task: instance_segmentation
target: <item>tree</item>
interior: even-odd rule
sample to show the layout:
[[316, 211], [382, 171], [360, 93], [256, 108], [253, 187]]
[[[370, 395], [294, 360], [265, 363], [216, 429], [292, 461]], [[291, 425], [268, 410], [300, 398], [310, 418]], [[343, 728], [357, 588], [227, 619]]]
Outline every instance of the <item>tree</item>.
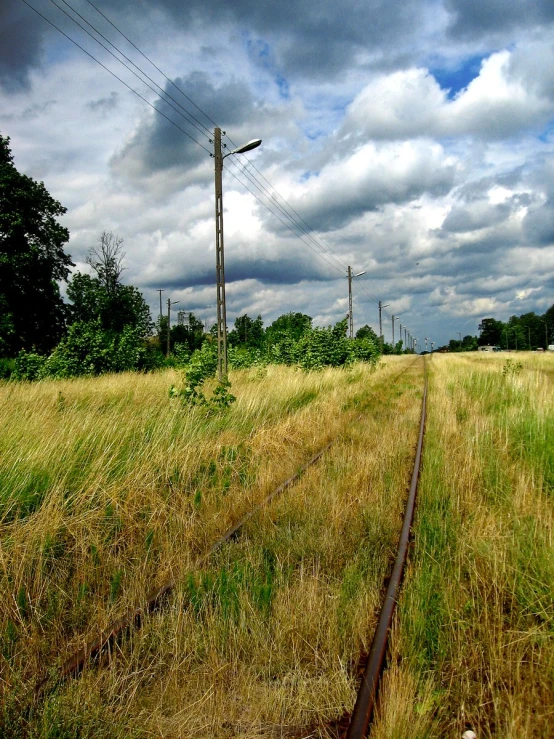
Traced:
[[149, 308], [139, 290], [135, 287], [117, 282], [108, 289], [103, 281], [99, 278], [80, 273], [75, 273], [67, 288], [67, 294], [72, 303], [69, 307], [70, 322], [82, 321], [86, 323], [98, 319], [103, 330], [121, 333], [125, 326], [132, 326], [143, 339], [151, 334], [153, 326]]
[[228, 335], [229, 344], [232, 346], [244, 346], [250, 348], [262, 348], [264, 341], [263, 321], [260, 315], [254, 320], [246, 314], [235, 319], [235, 327]]
[[125, 254], [121, 248], [124, 239], [118, 237], [111, 232], [103, 231], [100, 236], [98, 246], [91, 247], [86, 257], [86, 261], [96, 273], [98, 278], [102, 284], [108, 295], [114, 294], [120, 282], [120, 277], [123, 270], [122, 264]]
[[[182, 344], [186, 346], [190, 355], [196, 350], [201, 348], [204, 340], [204, 327], [203, 322], [195, 317], [194, 313], [190, 312], [188, 315], [188, 323], [183, 325], [179, 324], [172, 326], [170, 332], [170, 342], [171, 350], [177, 344]], [[165, 340], [167, 343], [167, 317], [164, 317]], [[161, 344], [161, 346], [166, 346], [166, 344]]]
[[266, 330], [266, 340], [269, 346], [279, 342], [286, 335], [293, 341], [297, 341], [305, 332], [310, 330], [312, 326], [312, 318], [306, 314], [289, 312], [278, 317]]
[[366, 324], [362, 327], [358, 329], [355, 335], [356, 338], [365, 338], [370, 339], [375, 342], [376, 346], [379, 344], [379, 339], [373, 328]]
[[480, 334], [478, 341], [479, 346], [493, 345], [491, 346], [500, 345], [505, 328], [505, 324], [504, 323], [493, 318], [486, 318], [481, 321], [478, 327]]
[[6, 355], [14, 355], [20, 350], [35, 347], [38, 351], [47, 352], [58, 342], [65, 329], [65, 311], [58, 282], [67, 279], [72, 261], [62, 248], [69, 238], [69, 231], [56, 221], [67, 210], [47, 192], [44, 184], [18, 172], [14, 165], [8, 139], [0, 136], [0, 309], [2, 316], [0, 323], [0, 352]]

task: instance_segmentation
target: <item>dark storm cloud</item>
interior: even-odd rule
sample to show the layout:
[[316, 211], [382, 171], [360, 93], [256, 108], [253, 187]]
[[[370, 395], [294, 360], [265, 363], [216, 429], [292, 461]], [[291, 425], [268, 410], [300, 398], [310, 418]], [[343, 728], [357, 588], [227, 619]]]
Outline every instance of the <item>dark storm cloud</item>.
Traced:
[[[327, 263], [316, 260], [311, 260], [307, 255], [291, 254], [282, 254], [277, 258], [270, 259], [265, 255], [251, 257], [231, 253], [227, 255], [225, 272], [227, 284], [248, 280], [255, 280], [263, 285], [295, 285], [303, 281], [313, 281], [324, 282], [336, 280], [336, 272]], [[186, 274], [176, 274], [170, 278], [158, 277], [142, 284], [142, 287], [171, 289], [175, 290], [191, 287], [201, 287], [215, 284], [215, 266], [199, 265], [195, 268], [189, 268]]]
[[459, 38], [470, 38], [500, 31], [533, 27], [542, 24], [554, 21], [554, 3], [550, 0], [512, 0], [508, 2], [504, 0], [446, 0], [445, 5], [446, 9], [453, 14], [450, 29], [452, 36]]
[[[210, 123], [168, 82], [165, 86], [165, 91], [169, 98], [155, 105], [165, 117], [151, 113], [139, 127], [120, 153], [112, 158], [112, 168], [120, 174], [141, 177], [178, 167], [192, 168], [205, 161], [212, 149], [209, 139]], [[246, 118], [253, 115], [254, 101], [247, 85], [240, 81], [230, 81], [216, 88], [202, 72], [195, 72], [187, 77], [173, 79], [174, 85], [180, 89], [201, 108], [209, 111], [224, 127], [237, 126]], [[184, 119], [179, 115], [180, 105], [190, 111], [199, 122]], [[188, 132], [192, 138], [182, 132]], [[174, 121], [178, 128], [169, 121]]]
[[549, 246], [554, 244], [554, 199], [550, 198], [540, 207], [529, 211], [524, 220], [524, 229], [529, 242], [539, 246]]
[[30, 69], [39, 65], [42, 54], [42, 38], [46, 29], [43, 21], [19, 0], [1, 0], [0, 5], [0, 84], [11, 93], [28, 86], [28, 76]]
[[[413, 29], [421, 24], [421, 4], [413, 0], [392, 3], [388, 0], [367, 0], [360, 2], [354, 0], [338, 3], [334, 0], [272, 0], [262, 3], [257, 0], [216, 0], [208, 4], [201, 0], [190, 0], [184, 4], [181, 0], [160, 0], [156, 7], [163, 7], [174, 19], [185, 27], [191, 24], [201, 24], [207, 28], [231, 24], [249, 34], [260, 34], [271, 41], [279, 64], [286, 72], [295, 71], [318, 77], [328, 76], [346, 68], [360, 50], [389, 49], [403, 39], [413, 38]], [[259, 63], [265, 64], [267, 60], [262, 52]], [[127, 6], [136, 7], [136, 3], [126, 0]]]
[[[165, 12], [169, 19], [184, 31], [202, 31], [221, 28], [239, 30], [253, 41], [253, 59], [262, 66], [268, 66], [270, 55], [284, 74], [296, 73], [318, 78], [326, 78], [338, 74], [350, 65], [360, 51], [367, 51], [377, 58], [387, 54], [389, 65], [391, 56], [401, 51], [397, 46], [409, 50], [413, 42], [414, 29], [422, 24], [421, 5], [415, 0], [392, 3], [387, 0], [368, 0], [362, 3], [351, 0], [341, 3], [330, 0], [291, 0], [260, 3], [256, 0], [235, 0], [231, 3], [223, 0], [207, 3], [202, 0], [159, 0], [155, 10]], [[17, 0], [3, 0], [0, 21], [0, 70], [3, 84], [14, 86], [25, 84], [29, 69], [40, 64], [42, 35], [50, 30], [45, 23]], [[135, 41], [146, 38], [153, 7], [151, 3], [136, 0], [104, 0], [98, 2], [98, 7], [123, 30], [131, 34]], [[108, 28], [103, 20], [89, 8], [78, 5], [79, 9], [98, 27]], [[259, 36], [264, 43], [258, 46]]]

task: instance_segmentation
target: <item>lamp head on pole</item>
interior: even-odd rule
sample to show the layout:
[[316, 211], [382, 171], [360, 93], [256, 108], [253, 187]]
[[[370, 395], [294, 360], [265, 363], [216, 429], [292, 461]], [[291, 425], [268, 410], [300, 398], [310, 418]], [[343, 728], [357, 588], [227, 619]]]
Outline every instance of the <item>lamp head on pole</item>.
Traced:
[[225, 158], [230, 155], [235, 154], [241, 153], [245, 153], [253, 149], [258, 147], [262, 143], [262, 139], [253, 139], [245, 144], [225, 154], [222, 158]]

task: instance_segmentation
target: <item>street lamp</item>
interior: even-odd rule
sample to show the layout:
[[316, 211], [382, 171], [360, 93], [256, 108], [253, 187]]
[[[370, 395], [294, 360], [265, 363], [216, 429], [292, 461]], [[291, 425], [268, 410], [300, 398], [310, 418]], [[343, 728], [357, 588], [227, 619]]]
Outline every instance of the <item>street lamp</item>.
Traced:
[[[394, 351], [395, 341], [395, 337], [394, 333], [395, 327], [395, 323], [394, 325], [395, 320], [399, 320], [399, 318], [401, 317], [392, 315], [391, 317], [392, 321], [392, 343], [393, 349]], [[400, 334], [401, 332], [401, 323], [400, 325]]]
[[352, 292], [352, 282], [353, 278], [361, 276], [367, 273], [362, 271], [354, 275], [352, 274], [352, 270], [350, 266], [348, 266], [348, 274], [347, 272], [348, 280], [349, 304], [349, 333], [351, 340], [353, 337], [353, 315]]
[[217, 295], [217, 330], [218, 352], [218, 379], [220, 383], [227, 378], [228, 369], [227, 354], [227, 335], [225, 289], [224, 254], [223, 215], [222, 190], [222, 182], [223, 160], [228, 156], [235, 154], [244, 153], [258, 147], [261, 143], [261, 139], [254, 139], [222, 156], [221, 134], [221, 128], [215, 127], [214, 133], [215, 186], [216, 251]]
[[380, 336], [381, 352], [383, 352], [383, 346], [384, 340], [382, 328], [382, 309], [387, 307], [391, 304], [383, 304], [380, 300], [378, 304], [379, 308], [379, 326]]

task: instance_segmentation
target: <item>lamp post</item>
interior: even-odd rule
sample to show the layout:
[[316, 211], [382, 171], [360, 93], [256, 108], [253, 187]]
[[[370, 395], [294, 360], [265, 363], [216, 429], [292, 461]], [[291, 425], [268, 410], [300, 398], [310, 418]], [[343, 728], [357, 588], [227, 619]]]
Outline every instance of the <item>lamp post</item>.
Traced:
[[352, 289], [352, 280], [356, 277], [366, 274], [366, 272], [362, 271], [354, 275], [352, 274], [352, 270], [350, 266], [348, 266], [348, 274], [347, 272], [348, 280], [349, 306], [349, 335], [352, 340], [353, 336], [353, 312]]
[[168, 297], [167, 302], [167, 315], [168, 319], [167, 326], [167, 347], [166, 356], [169, 357], [170, 351], [170, 310], [172, 305], [179, 303], [179, 301], [171, 301]]
[[428, 337], [425, 337], [425, 349], [427, 352], [428, 348]]
[[[394, 325], [395, 320], [399, 320], [399, 316], [395, 316], [393, 315], [391, 316], [392, 320], [392, 343], [393, 349], [394, 351], [395, 341], [395, 332], [394, 334], [395, 327], [395, 323]], [[400, 325], [400, 335], [401, 333], [401, 323]]]
[[224, 253], [223, 211], [222, 192], [222, 181], [223, 161], [228, 155], [244, 153], [258, 147], [261, 143], [261, 139], [254, 139], [243, 145], [223, 155], [222, 150], [221, 138], [222, 132], [220, 128], [216, 127], [214, 133], [215, 185], [216, 252], [217, 296], [217, 330], [218, 352], [218, 379], [220, 383], [227, 378], [228, 371], [227, 352], [227, 334], [225, 288]]
[[382, 328], [382, 309], [387, 307], [390, 305], [388, 304], [383, 304], [380, 300], [378, 304], [379, 308], [379, 324], [380, 336], [381, 352], [383, 352], [383, 346], [384, 340]]
[[157, 290], [159, 293], [159, 300], [160, 306], [159, 317], [161, 321], [161, 319], [163, 315], [162, 304], [162, 297], [161, 293], [165, 291], [165, 289], [157, 289]]

